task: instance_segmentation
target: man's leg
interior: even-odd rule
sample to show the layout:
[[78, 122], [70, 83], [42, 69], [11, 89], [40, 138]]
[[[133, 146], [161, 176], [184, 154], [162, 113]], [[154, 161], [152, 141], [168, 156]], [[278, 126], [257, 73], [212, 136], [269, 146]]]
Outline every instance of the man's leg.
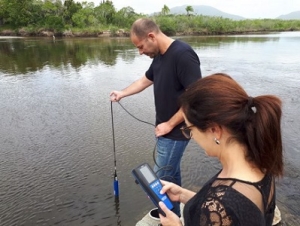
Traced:
[[[168, 139], [163, 137], [159, 137], [157, 141], [156, 152], [156, 162], [158, 166], [154, 165], [154, 170], [159, 178], [164, 180], [169, 181], [181, 186], [181, 179], [180, 164], [183, 153], [189, 141], [179, 141]], [[173, 203], [174, 208], [173, 212], [177, 214], [180, 218], [180, 202]]]

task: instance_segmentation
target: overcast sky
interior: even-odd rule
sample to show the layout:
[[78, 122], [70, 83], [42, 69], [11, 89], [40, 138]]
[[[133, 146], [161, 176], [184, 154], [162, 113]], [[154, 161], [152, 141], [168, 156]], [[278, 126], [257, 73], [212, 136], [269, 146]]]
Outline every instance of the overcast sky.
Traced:
[[[224, 12], [241, 16], [247, 18], [275, 18], [281, 15], [287, 14], [294, 11], [300, 11], [300, 0], [151, 0], [147, 1], [141, 0], [112, 0], [113, 3], [116, 9], [119, 10], [124, 7], [130, 6], [138, 13], [143, 13], [147, 14], [161, 11], [161, 10], [165, 4], [170, 8], [177, 6], [188, 5], [204, 5], [211, 6], [220, 10]], [[74, 1], [81, 2], [85, 1], [90, 2], [94, 2], [97, 7], [102, 0], [76, 0]]]

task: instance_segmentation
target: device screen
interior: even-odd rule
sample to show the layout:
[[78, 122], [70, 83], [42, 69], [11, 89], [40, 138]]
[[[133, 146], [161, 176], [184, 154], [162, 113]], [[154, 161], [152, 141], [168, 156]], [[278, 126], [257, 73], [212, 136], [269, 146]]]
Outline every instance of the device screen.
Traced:
[[143, 175], [149, 184], [150, 184], [156, 179], [154, 175], [153, 174], [146, 165], [145, 165], [141, 167], [140, 170]]

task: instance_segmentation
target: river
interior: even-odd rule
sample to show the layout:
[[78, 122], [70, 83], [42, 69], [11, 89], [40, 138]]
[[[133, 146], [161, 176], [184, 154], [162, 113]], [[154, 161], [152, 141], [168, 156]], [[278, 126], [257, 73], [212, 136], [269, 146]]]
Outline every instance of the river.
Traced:
[[[19, 225], [70, 225], [133, 226], [154, 206], [135, 182], [130, 171], [142, 162], [153, 164], [153, 153], [155, 145], [153, 127], [137, 120], [128, 114], [122, 107], [138, 118], [150, 123], [154, 123], [154, 105], [151, 87], [140, 94], [121, 99], [122, 106], [117, 103], [111, 104], [109, 100], [110, 91], [124, 88], [144, 74], [152, 61], [147, 56], [140, 56], [128, 38], [77, 38], [69, 39], [0, 37], [0, 145], [0, 168], [1, 172], [0, 195], [0, 225], [6, 226]], [[239, 82], [251, 96], [266, 94], [278, 95], [283, 101], [282, 133], [283, 137], [285, 170], [284, 177], [277, 180], [277, 204], [281, 212], [284, 225], [300, 225], [300, 145], [299, 141], [300, 85], [300, 31], [268, 34], [198, 37], [174, 37], [189, 43], [199, 55], [203, 76], [218, 72], [227, 73]], [[208, 157], [192, 140], [188, 146], [182, 161], [183, 186], [197, 191], [209, 177], [215, 174], [220, 167], [216, 160]], [[115, 199], [113, 192], [114, 155], [111, 110], [114, 118], [116, 162], [120, 193], [119, 199]]]

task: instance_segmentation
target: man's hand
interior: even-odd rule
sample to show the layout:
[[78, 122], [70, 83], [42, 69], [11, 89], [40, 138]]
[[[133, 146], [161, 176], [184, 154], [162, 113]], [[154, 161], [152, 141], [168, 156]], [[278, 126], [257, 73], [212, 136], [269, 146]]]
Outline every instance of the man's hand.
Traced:
[[123, 94], [122, 96], [123, 92], [121, 91], [112, 91], [110, 94], [110, 99], [112, 102], [116, 102], [122, 99], [123, 98]]
[[169, 133], [173, 128], [168, 122], [163, 122], [165, 123], [158, 124], [155, 129], [155, 133], [156, 137], [162, 136]]

